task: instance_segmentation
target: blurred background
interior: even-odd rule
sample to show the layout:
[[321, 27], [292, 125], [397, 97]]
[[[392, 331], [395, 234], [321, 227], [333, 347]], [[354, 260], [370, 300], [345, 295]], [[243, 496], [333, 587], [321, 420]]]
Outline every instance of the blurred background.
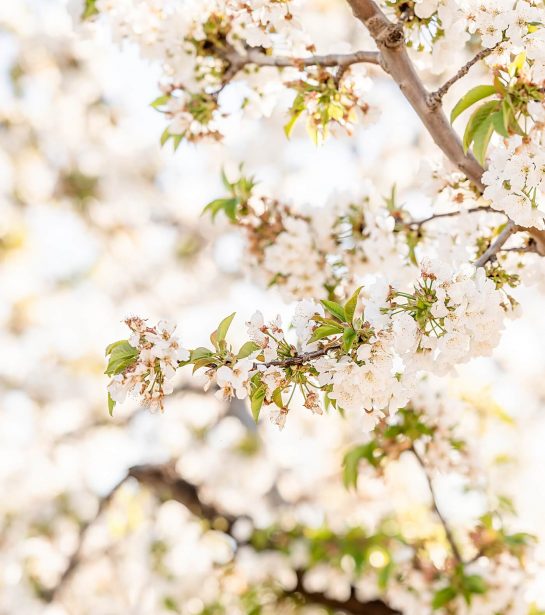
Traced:
[[[183, 372], [163, 415], [152, 415], [131, 400], [107, 416], [103, 350], [110, 341], [126, 336], [122, 319], [131, 314], [177, 322], [184, 347], [202, 346], [221, 318], [237, 310], [232, 340], [242, 340], [245, 320], [258, 308], [270, 319], [280, 312], [288, 323], [292, 310], [273, 292], [253, 284], [244, 271], [242, 238], [220, 218], [215, 225], [199, 214], [207, 202], [222, 195], [220, 168], [234, 171], [241, 162], [274, 194], [299, 206], [325, 207], [340, 194], [358, 194], [369, 181], [386, 196], [395, 180], [401, 199], [420, 215], [431, 206], [418, 189], [421, 157], [438, 155], [392, 84], [377, 79], [372, 95], [380, 98], [382, 115], [376, 125], [359, 128], [352, 138], [342, 135], [317, 149], [298, 128], [288, 144], [282, 130], [282, 112], [266, 120], [238, 122], [235, 115], [221, 145], [183, 144], [175, 153], [158, 145], [164, 119], [148, 105], [157, 95], [158, 68], [138, 58], [135, 48], [112, 46], [108, 32], [86, 30], [77, 24], [77, 7], [59, 0], [24, 0], [0, 3], [0, 597], [0, 614], [56, 614], [259, 613], [237, 603], [223, 611], [211, 610], [219, 594], [246, 595], [248, 588], [269, 578], [290, 588], [296, 551], [286, 558], [243, 552], [236, 571], [226, 579], [223, 572], [234, 556], [227, 536], [217, 527], [206, 526], [181, 503], [157, 494], [163, 478], [151, 475], [132, 476], [109, 498], [112, 489], [135, 466], [170, 468], [172, 475], [199, 487], [200, 496], [233, 516], [251, 515], [257, 527], [302, 523], [310, 527], [376, 526], [377, 520], [393, 513], [410, 533], [427, 532], [430, 523], [426, 482], [403, 457], [382, 480], [362, 480], [356, 493], [342, 488], [341, 460], [349, 445], [359, 441], [358, 429], [334, 413], [320, 417], [295, 411], [281, 433], [264, 416], [256, 427], [244, 403], [225, 404], [203, 391]], [[518, 289], [524, 308], [521, 318], [510, 323], [493, 358], [473, 361], [448, 381], [452, 393], [469, 400], [480, 412], [479, 444], [487, 457], [490, 486], [514, 498], [520, 529], [545, 536], [545, 489], [542, 478], [545, 456], [543, 288]], [[339, 40], [348, 45], [360, 36], [342, 2], [315, 2], [316, 14], [328, 20], [327, 32], [310, 18], [307, 26], [326, 50]], [[438, 494], [454, 523], [470, 524], [482, 504], [459, 490], [455, 476], [439, 481]], [[347, 571], [329, 565], [325, 555], [312, 585], [341, 599], [350, 591]], [[287, 612], [324, 612], [322, 607], [291, 606]]]

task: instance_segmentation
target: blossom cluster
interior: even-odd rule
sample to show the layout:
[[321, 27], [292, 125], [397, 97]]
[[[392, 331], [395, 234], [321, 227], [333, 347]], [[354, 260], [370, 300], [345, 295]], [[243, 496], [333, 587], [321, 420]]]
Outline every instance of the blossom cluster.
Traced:
[[545, 153], [541, 140], [529, 140], [518, 137], [512, 137], [504, 146], [493, 150], [488, 170], [483, 174], [483, 181], [486, 185], [484, 196], [489, 200], [493, 208], [504, 212], [517, 224], [524, 227], [534, 227], [541, 230], [545, 229]]
[[189, 359], [189, 352], [180, 347], [178, 338], [174, 334], [175, 326], [161, 320], [155, 327], [147, 326], [146, 321], [137, 317], [130, 317], [125, 321], [132, 333], [127, 342], [120, 342], [110, 345], [106, 351], [109, 361], [106, 373], [112, 376], [108, 389], [111, 412], [116, 403], [124, 402], [128, 393], [134, 393], [140, 396], [144, 404], [152, 410], [164, 410], [164, 397], [173, 391], [172, 380], [180, 362]]
[[[199, 348], [188, 353], [180, 349], [177, 340], [165, 326], [149, 329], [141, 319], [129, 319], [127, 323], [133, 332], [128, 348], [138, 348], [138, 356], [129, 353], [129, 361], [109, 370], [115, 374], [109, 390], [114, 401], [122, 399], [127, 391], [139, 387], [146, 401], [162, 408], [164, 395], [171, 390], [170, 382], [177, 366], [192, 363], [196, 369], [205, 368], [209, 381], [218, 384], [220, 398], [250, 398], [253, 413], [256, 420], [263, 404], [276, 407], [271, 419], [280, 427], [284, 426], [291, 401], [296, 393], [302, 397], [303, 405], [315, 413], [322, 413], [319, 391], [325, 395], [326, 402], [347, 413], [360, 415], [363, 429], [370, 432], [386, 415], [407, 404], [415, 385], [417, 376], [421, 372], [446, 374], [457, 364], [475, 357], [489, 354], [498, 342], [506, 310], [502, 293], [486, 275], [484, 269], [455, 271], [443, 264], [425, 261], [416, 284], [405, 291], [397, 290], [383, 280], [357, 290], [344, 305], [326, 299], [319, 304], [307, 300], [297, 306], [293, 324], [297, 335], [296, 344], [289, 341], [279, 318], [266, 324], [261, 313], [256, 313], [248, 323], [248, 341], [235, 353], [227, 343], [226, 336], [234, 314], [223, 320], [211, 337], [214, 349]], [[111, 347], [110, 367], [117, 359], [117, 352], [124, 348], [122, 341], [119, 348]]]

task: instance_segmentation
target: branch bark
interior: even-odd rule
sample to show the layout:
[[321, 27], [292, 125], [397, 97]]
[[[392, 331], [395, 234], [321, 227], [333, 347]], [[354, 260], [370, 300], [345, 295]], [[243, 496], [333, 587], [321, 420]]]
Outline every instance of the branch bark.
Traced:
[[489, 56], [492, 52], [493, 48], [482, 49], [478, 54], [476, 54], [473, 58], [457, 71], [457, 73], [437, 90], [429, 95], [429, 102], [430, 106], [435, 107], [441, 104], [443, 98], [451, 87], [459, 80], [464, 77], [475, 64], [481, 60]]
[[421, 120], [436, 144], [443, 152], [472, 182], [481, 192], [485, 189], [481, 179], [484, 170], [471, 154], [465, 154], [458, 136], [448, 121], [441, 107], [431, 105], [430, 95], [422, 83], [408, 55], [404, 42], [403, 25], [390, 22], [376, 3], [371, 0], [347, 0], [356, 18], [360, 20], [372, 36], [381, 54], [381, 65], [397, 84], [401, 91]]
[[478, 260], [474, 263], [476, 267], [482, 267], [489, 261], [495, 258], [497, 254], [512, 234], [516, 232], [516, 226], [510, 219], [505, 227], [497, 238], [483, 254]]
[[[102, 514], [119, 487], [131, 477], [149, 489], [161, 500], [174, 500], [182, 504], [194, 515], [208, 522], [212, 528], [229, 534], [238, 547], [248, 544], [238, 540], [233, 533], [233, 527], [236, 521], [245, 517], [237, 517], [221, 511], [214, 505], [203, 501], [196, 486], [178, 476], [172, 463], [160, 465], [143, 465], [131, 467], [124, 478], [105, 496], [100, 500], [98, 512], [94, 518], [82, 527], [77, 547], [58, 583], [44, 599], [49, 602], [55, 600], [77, 569], [81, 562], [81, 551], [88, 529]], [[353, 588], [350, 597], [344, 601], [331, 598], [320, 592], [311, 592], [305, 589], [303, 581], [305, 570], [296, 570], [297, 584], [293, 589], [282, 593], [285, 598], [300, 598], [307, 604], [312, 604], [353, 615], [401, 615], [398, 611], [393, 610], [380, 600], [361, 602], [357, 598]], [[276, 547], [271, 543], [271, 549]]]

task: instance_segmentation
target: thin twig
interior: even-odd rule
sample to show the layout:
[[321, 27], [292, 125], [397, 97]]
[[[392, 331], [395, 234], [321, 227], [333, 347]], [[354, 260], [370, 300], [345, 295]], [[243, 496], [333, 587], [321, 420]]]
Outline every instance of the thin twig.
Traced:
[[458, 547], [455, 541], [449, 525], [446, 519], [441, 512], [438, 506], [436, 493], [431, 477], [423, 460], [414, 447], [411, 447], [411, 451], [417, 460], [422, 469], [428, 485], [431, 496], [433, 508], [444, 530], [448, 542], [455, 558], [460, 564], [463, 561]]
[[239, 70], [245, 66], [251, 64], [259, 66], [284, 67], [293, 67], [298, 68], [314, 66], [333, 67], [345, 67], [359, 63], [368, 63], [376, 65], [380, 65], [380, 56], [379, 52], [371, 51], [359, 51], [343, 54], [314, 55], [306, 57], [299, 57], [279, 56], [269, 55], [255, 49], [249, 48], [245, 54], [241, 54], [231, 48], [222, 56], [232, 65], [237, 66]]
[[334, 342], [318, 350], [289, 357], [285, 359], [272, 361], [260, 364], [266, 367], [275, 366], [282, 367], [286, 367], [300, 365], [312, 360], [326, 355], [330, 350], [340, 348], [341, 344], [340, 342]]
[[[159, 500], [174, 500], [181, 503], [194, 515], [210, 524], [210, 526], [229, 535], [237, 549], [243, 546], [251, 546], [251, 541], [238, 539], [232, 529], [237, 520], [248, 518], [243, 516], [235, 517], [219, 510], [216, 506], [201, 499], [198, 487], [183, 479], [176, 473], [173, 462], [161, 465], [147, 465], [135, 466], [129, 469], [125, 478], [106, 496], [101, 501], [97, 515], [82, 530], [78, 547], [62, 577], [61, 581], [50, 594], [50, 600], [55, 598], [63, 585], [69, 580], [81, 562], [81, 547], [87, 529], [100, 515], [122, 482], [131, 477], [152, 491]], [[294, 588], [283, 593], [284, 598], [303, 600], [305, 604], [312, 604], [354, 615], [399, 615], [398, 611], [392, 609], [380, 600], [359, 601], [353, 588], [347, 600], [337, 600], [322, 593], [310, 591], [305, 588], [303, 581], [305, 570], [296, 569], [297, 584]], [[272, 550], [280, 548], [276, 541], [270, 541], [266, 548]]]
[[459, 80], [464, 77], [475, 64], [488, 56], [493, 52], [493, 48], [490, 48], [482, 50], [474, 56], [471, 60], [461, 67], [455, 75], [435, 91], [430, 94], [428, 98], [428, 104], [432, 109], [435, 108], [441, 104], [443, 98], [451, 87]]
[[483, 267], [488, 262], [496, 257], [496, 255], [512, 234], [516, 232], [517, 228], [513, 221], [509, 220], [505, 227], [495, 241], [490, 246], [475, 262], [475, 267]]
[[447, 217], [451, 217], [463, 214], [464, 213], [487, 212], [499, 213], [488, 206], [483, 206], [485, 205], [466, 210], [456, 210], [449, 212], [434, 214], [426, 218], [419, 220], [406, 223], [410, 227], [415, 227], [418, 229], [425, 224], [436, 219]]

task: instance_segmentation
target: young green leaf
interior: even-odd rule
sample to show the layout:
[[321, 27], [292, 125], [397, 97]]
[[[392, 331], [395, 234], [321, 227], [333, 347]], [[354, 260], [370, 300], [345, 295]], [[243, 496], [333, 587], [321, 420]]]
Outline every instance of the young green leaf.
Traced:
[[220, 198], [208, 203], [203, 210], [202, 215], [209, 212], [213, 221], [222, 209], [229, 219], [236, 222], [236, 209], [239, 203], [238, 199], [234, 198]]
[[357, 336], [356, 332], [350, 327], [343, 330], [343, 348], [345, 352], [349, 352]]
[[495, 87], [491, 85], [481, 85], [473, 88], [466, 93], [458, 102], [452, 110], [450, 119], [451, 123], [464, 111], [477, 102], [492, 95], [498, 93]]
[[473, 152], [478, 162], [484, 166], [487, 151], [490, 140], [494, 131], [493, 119], [493, 115], [489, 115], [480, 125], [473, 136]]
[[116, 403], [112, 398], [109, 392], [108, 395], [108, 411], [110, 416], [113, 416], [113, 413]]
[[162, 146], [166, 145], [165, 144], [171, 136], [167, 126], [167, 129], [166, 127], [161, 135], [160, 140], [161, 147]]
[[362, 289], [361, 285], [353, 294], [348, 301], [344, 304], [344, 310], [347, 322], [351, 324], [353, 321], [354, 315], [357, 305], [359, 295]]
[[247, 358], [251, 354], [256, 351], [260, 349], [260, 346], [256, 343], [252, 341], [247, 341], [249, 342], [244, 343], [237, 354], [237, 358], [240, 359]]
[[107, 350], [109, 349], [109, 359], [105, 374], [111, 376], [122, 373], [131, 365], [135, 362], [138, 355], [138, 350], [129, 344], [128, 340], [122, 340], [110, 345]]
[[236, 312], [234, 312], [227, 317], [222, 320], [219, 325], [217, 329], [217, 341], [220, 342], [224, 341], [226, 337], [228, 331], [233, 319], [234, 319]]
[[256, 423], [257, 423], [259, 417], [260, 411], [264, 401], [266, 394], [266, 390], [265, 385], [262, 384], [256, 388], [251, 395], [251, 407], [252, 415]]
[[298, 110], [300, 111], [293, 112], [290, 119], [284, 126], [284, 132], [288, 140], [291, 136], [291, 134], [296, 123], [299, 118], [303, 112], [303, 110]]
[[492, 124], [495, 131], [503, 137], [508, 138], [509, 134], [505, 121], [504, 112], [503, 108], [496, 112], [491, 115]]
[[432, 608], [435, 610], [441, 608], [453, 600], [457, 596], [457, 592], [452, 586], [448, 586], [437, 591], [434, 596], [432, 602]]
[[339, 320], [342, 322], [346, 322], [346, 316], [344, 308], [339, 304], [333, 301], [325, 300], [320, 301], [325, 308], [325, 309]]
[[343, 329], [337, 325], [322, 325], [315, 330], [308, 343], [312, 343], [320, 340], [326, 337], [333, 335], [337, 335], [343, 331]]
[[170, 96], [167, 94], [165, 94], [158, 97], [151, 103], [150, 102], [150, 106], [156, 109], [164, 105], [170, 100]]
[[284, 404], [282, 396], [282, 389], [281, 387], [277, 387], [273, 392], [272, 397], [273, 402], [280, 408], [284, 408]]
[[82, 16], [82, 20], [86, 20], [99, 14], [96, 4], [97, 0], [85, 0], [84, 8]]
[[466, 153], [475, 137], [475, 134], [482, 124], [490, 118], [490, 115], [498, 110], [500, 105], [499, 101], [492, 101], [485, 103], [473, 112], [467, 124], [463, 138], [463, 146]]

